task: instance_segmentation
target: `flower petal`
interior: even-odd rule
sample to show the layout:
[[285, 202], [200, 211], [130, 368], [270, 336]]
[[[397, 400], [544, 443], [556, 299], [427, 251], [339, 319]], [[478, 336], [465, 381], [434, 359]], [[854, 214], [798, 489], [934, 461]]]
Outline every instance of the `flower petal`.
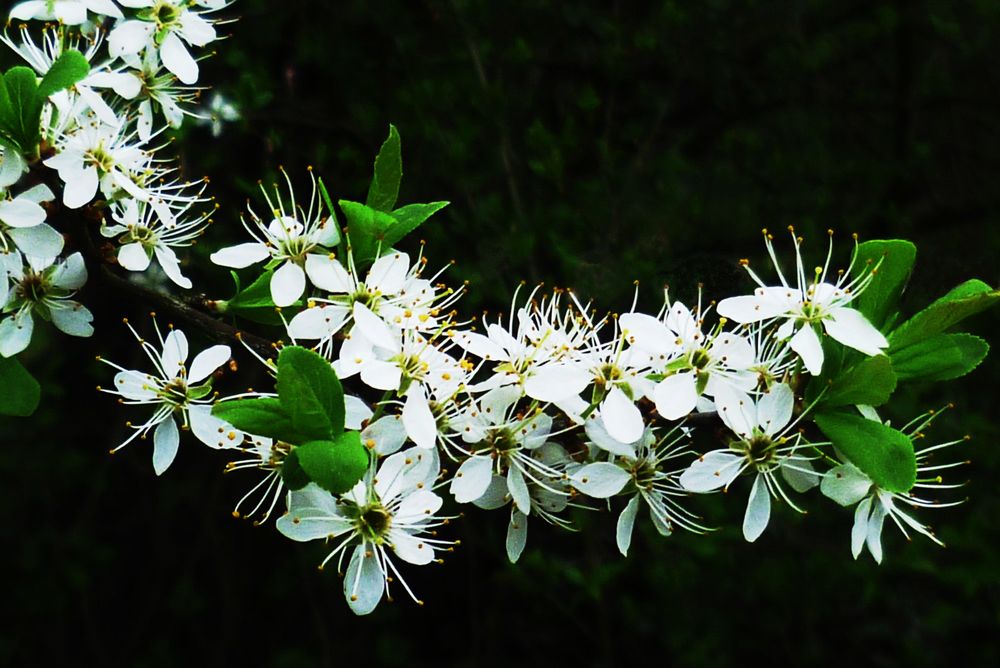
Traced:
[[211, 261], [218, 265], [237, 269], [244, 268], [270, 257], [270, 252], [267, 246], [258, 242], [250, 242], [222, 249], [214, 253], [210, 257]]
[[820, 488], [822, 493], [842, 506], [849, 506], [857, 503], [869, 493], [873, 484], [869, 477], [854, 465], [849, 463], [837, 466], [826, 473], [821, 483]]
[[270, 282], [270, 291], [273, 303], [279, 307], [286, 307], [292, 305], [303, 295], [306, 285], [306, 278], [304, 270], [298, 265], [291, 261], [287, 261], [274, 272]]
[[458, 503], [466, 503], [474, 501], [481, 497], [490, 485], [493, 474], [492, 458], [483, 456], [472, 456], [460, 465], [449, 486], [449, 491]]
[[889, 344], [885, 337], [857, 310], [845, 307], [840, 307], [832, 310], [829, 316], [823, 320], [826, 331], [833, 338], [846, 346], [860, 351], [868, 355], [879, 355]]
[[811, 324], [804, 324], [790, 340], [789, 344], [793, 351], [799, 355], [808, 372], [814, 376], [820, 375], [824, 359], [824, 355], [820, 340]]
[[171, 415], [159, 423], [154, 432], [154, 448], [152, 458], [154, 470], [157, 475], [164, 473], [176, 457], [180, 439], [177, 424]]
[[521, 512], [517, 508], [512, 508], [511, 515], [506, 536], [506, 551], [508, 558], [511, 563], [516, 563], [519, 559], [523, 551], [526, 544], [528, 524], [528, 517]]
[[770, 510], [770, 494], [763, 474], [758, 474], [751, 490], [743, 524], [743, 532], [745, 539], [749, 542], [754, 542], [763, 532], [769, 522]]
[[235, 448], [242, 444], [244, 435], [241, 431], [237, 430], [229, 423], [211, 414], [211, 405], [195, 405], [188, 408], [188, 419], [191, 430], [195, 437], [204, 444], [214, 448]]
[[582, 392], [590, 382], [591, 378], [588, 372], [576, 366], [565, 364], [548, 364], [541, 367], [527, 378], [524, 385], [525, 393], [532, 398], [547, 402], [563, 401]]
[[634, 525], [638, 513], [639, 505], [639, 494], [635, 494], [620, 514], [617, 521], [616, 530], [616, 541], [618, 548], [622, 555], [627, 557], [628, 551], [631, 543]]
[[199, 74], [199, 68], [197, 63], [176, 33], [170, 32], [163, 40], [160, 46], [160, 55], [164, 66], [171, 72], [176, 75], [182, 83], [190, 85], [197, 82]]
[[346, 600], [352, 611], [358, 615], [365, 615], [370, 613], [376, 608], [382, 597], [385, 587], [385, 577], [375, 553], [375, 547], [368, 543], [363, 543], [355, 548], [347, 568], [343, 586]]
[[436, 422], [429, 406], [423, 387], [419, 385], [412, 385], [408, 391], [402, 414], [402, 421], [408, 435], [418, 447], [428, 449], [436, 447], [437, 429]]
[[353, 314], [355, 323], [364, 337], [374, 345], [398, 353], [400, 349], [399, 337], [394, 335], [387, 324], [366, 306], [360, 302], [355, 302], [353, 306]]
[[306, 256], [305, 270], [312, 284], [321, 289], [331, 293], [350, 293], [354, 291], [354, 282], [350, 275], [339, 261], [329, 256], [316, 253], [311, 253]]
[[620, 388], [614, 385], [608, 393], [601, 405], [600, 412], [605, 428], [611, 437], [623, 443], [634, 443], [640, 439], [645, 427], [641, 413], [634, 403], [628, 398]]
[[653, 397], [658, 413], [667, 420], [676, 420], [686, 416], [694, 410], [697, 403], [698, 395], [696, 388], [696, 382], [694, 373], [688, 372], [680, 372], [663, 379], [654, 389]]
[[719, 450], [709, 452], [693, 462], [680, 477], [679, 482], [686, 490], [699, 493], [710, 492], [729, 485], [739, 474], [745, 462], [745, 457], [732, 452]]
[[530, 514], [531, 504], [530, 493], [528, 489], [527, 484], [519, 468], [513, 465], [511, 465], [508, 471], [507, 480], [508, 489], [518, 510], [526, 515]]
[[767, 435], [772, 436], [781, 431], [790, 421], [793, 413], [794, 405], [794, 395], [788, 384], [780, 383], [774, 385], [758, 399], [756, 410], [756, 422]]
[[135, 242], [124, 245], [120, 248], [117, 257], [119, 265], [130, 271], [144, 271], [150, 266], [151, 258], [147, 253], [145, 248], [140, 242]]
[[194, 359], [189, 370], [188, 377], [189, 383], [196, 383], [206, 378], [229, 360], [232, 355], [230, 347], [226, 345], [215, 345], [199, 353]]
[[596, 462], [584, 466], [577, 470], [570, 478], [572, 485], [585, 494], [594, 498], [608, 498], [620, 492], [631, 479], [631, 474], [615, 464], [607, 462]]

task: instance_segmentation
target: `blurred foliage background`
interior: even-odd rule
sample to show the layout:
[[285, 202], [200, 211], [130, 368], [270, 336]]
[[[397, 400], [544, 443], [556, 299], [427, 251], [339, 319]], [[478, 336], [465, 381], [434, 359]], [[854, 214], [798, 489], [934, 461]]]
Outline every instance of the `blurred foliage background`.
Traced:
[[[818, 260], [826, 250], [826, 228], [837, 230], [839, 258], [847, 261], [852, 231], [864, 238], [911, 238], [921, 251], [905, 304], [912, 312], [967, 277], [997, 285], [1000, 205], [1000, 5], [991, 1], [603, 2], [564, 2], [239, 0], [230, 12], [239, 16], [202, 75], [243, 114], [215, 137], [206, 125], [183, 130], [177, 143], [188, 176], [210, 175], [221, 209], [187, 269], [206, 294], [226, 298], [232, 281], [207, 263], [208, 252], [239, 239], [238, 210], [283, 164], [304, 190], [307, 164], [323, 176], [337, 198], [362, 199], [387, 123], [397, 124], [405, 146], [402, 203], [448, 199], [453, 203], [421, 232], [432, 268], [456, 260], [446, 280], [472, 282], [465, 313], [505, 310], [519, 280], [567, 286], [609, 311], [628, 308], [638, 278], [640, 307], [656, 310], [664, 282], [685, 301], [704, 283], [708, 296], [724, 297], [747, 288], [738, 258], [764, 263], [760, 229], [795, 225]], [[587, 514], [578, 534], [560, 533], [534, 520], [522, 563], [507, 565], [503, 550], [506, 514], [472, 512], [452, 526], [462, 545], [442, 566], [405, 570], [426, 606], [404, 599], [359, 620], [347, 610], [335, 572], [316, 573], [322, 546], [302, 546], [229, 517], [251, 478], [220, 475], [224, 458], [188, 440], [164, 480], [155, 479], [144, 442], [106, 455], [124, 437], [126, 413], [93, 390], [112, 373], [92, 360], [100, 353], [134, 369], [143, 362], [119, 318], [145, 323], [148, 307], [90, 289], [83, 296], [99, 318], [97, 337], [84, 342], [40, 333], [25, 362], [45, 383], [44, 407], [34, 419], [0, 421], [0, 519], [5, 577], [0, 665], [267, 666], [293, 668], [361, 661], [376, 665], [625, 664], [738, 666], [757, 659], [779, 665], [1000, 665], [1000, 526], [996, 354], [971, 376], [945, 387], [912, 387], [894, 398], [896, 420], [954, 401], [929, 438], [974, 437], [955, 457], [973, 460], [953, 477], [970, 483], [954, 497], [970, 499], [958, 508], [922, 513], [949, 547], [905, 539], [887, 526], [885, 565], [849, 556], [851, 514], [814, 495], [805, 518], [782, 506], [757, 544], [745, 544], [738, 529], [747, 490], [697, 502], [722, 530], [707, 538], [683, 535], [661, 540], [645, 524], [626, 560], [614, 548], [614, 513]], [[994, 340], [1000, 314], [988, 312], [972, 321], [971, 330]], [[241, 383], [261, 382], [254, 361], [240, 351]]]

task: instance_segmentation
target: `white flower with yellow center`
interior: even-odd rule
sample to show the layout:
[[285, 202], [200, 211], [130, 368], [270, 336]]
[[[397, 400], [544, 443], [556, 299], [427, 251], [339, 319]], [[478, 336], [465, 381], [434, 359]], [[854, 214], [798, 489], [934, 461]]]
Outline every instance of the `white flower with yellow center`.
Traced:
[[852, 266], [840, 274], [834, 283], [828, 281], [832, 249], [832, 233], [827, 257], [823, 267], [816, 268], [811, 279], [806, 275], [801, 255], [802, 238], [795, 236], [793, 228], [788, 228], [792, 234], [796, 252], [795, 285], [788, 282], [782, 272], [773, 248], [771, 236], [765, 231], [765, 243], [779, 278], [781, 286], [767, 286], [749, 266], [746, 260], [742, 263], [758, 286], [753, 295], [728, 298], [719, 302], [717, 310], [720, 315], [739, 323], [752, 323], [770, 320], [783, 320], [775, 335], [778, 340], [789, 340], [789, 345], [799, 356], [810, 375], [819, 375], [823, 367], [824, 355], [819, 335], [820, 326], [830, 337], [844, 345], [869, 355], [879, 355], [888, 345], [886, 338], [858, 311], [848, 305], [868, 286], [875, 270], [850, 278]]
[[392, 560], [390, 553], [407, 563], [425, 565], [435, 561], [436, 550], [446, 548], [451, 542], [432, 538], [433, 530], [446, 520], [435, 515], [442, 506], [442, 500], [432, 489], [440, 469], [436, 451], [410, 449], [387, 457], [376, 470], [374, 462], [366, 476], [347, 493], [337, 497], [313, 484], [288, 494], [288, 512], [276, 522], [278, 530], [288, 538], [298, 541], [325, 540], [334, 543], [334, 548], [323, 561], [320, 568], [336, 557], [339, 572], [346, 554], [350, 552], [343, 586], [345, 597], [352, 611], [359, 615], [371, 613], [388, 591], [389, 580], [397, 579], [415, 602], [421, 603], [406, 584]]
[[231, 357], [230, 347], [223, 345], [215, 345], [199, 353], [188, 367], [189, 348], [187, 339], [182, 331], [173, 328], [164, 338], [156, 325], [159, 349], [138, 335], [129, 323], [130, 329], [155, 369], [155, 375], [135, 370], [128, 370], [110, 361], [99, 358], [103, 362], [119, 370], [115, 377], [112, 389], [102, 391], [119, 396], [122, 404], [155, 407], [153, 415], [141, 425], [126, 424], [135, 432], [111, 452], [121, 449], [137, 438], [145, 439], [149, 431], [154, 429], [153, 467], [158, 476], [167, 470], [177, 454], [180, 438], [180, 430], [190, 430], [203, 443], [214, 448], [238, 447], [245, 436], [226, 422], [212, 415], [210, 410], [214, 400], [210, 376]]
[[276, 306], [285, 307], [295, 303], [305, 292], [307, 279], [321, 289], [333, 291], [342, 288], [342, 276], [338, 270], [339, 263], [333, 258], [330, 249], [339, 244], [340, 234], [335, 220], [323, 215], [319, 201], [315, 175], [309, 169], [312, 187], [308, 210], [296, 204], [294, 189], [288, 176], [283, 171], [289, 192], [289, 204], [287, 208], [276, 185], [274, 201], [262, 185], [261, 189], [272, 218], [261, 218], [248, 204], [249, 220], [243, 218], [243, 225], [255, 241], [225, 248], [212, 254], [211, 260], [218, 265], [240, 269], [270, 259], [269, 267], [276, 267], [270, 282], [271, 297]]

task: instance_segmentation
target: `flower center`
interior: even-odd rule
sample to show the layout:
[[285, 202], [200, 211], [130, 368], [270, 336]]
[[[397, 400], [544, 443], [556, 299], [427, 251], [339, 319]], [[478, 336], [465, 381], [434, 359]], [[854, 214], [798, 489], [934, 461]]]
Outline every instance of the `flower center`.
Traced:
[[710, 363], [711, 358], [707, 351], [703, 349], [697, 349], [691, 353], [690, 362], [691, 366], [698, 370], [702, 370]]
[[158, 391], [158, 396], [165, 402], [179, 408], [187, 404], [188, 400], [188, 390], [186, 381], [180, 378], [175, 378], [166, 384], [163, 388]]
[[43, 274], [33, 272], [29, 270], [17, 287], [15, 291], [16, 296], [26, 302], [37, 303], [41, 302], [45, 297], [49, 290], [50, 286]]
[[767, 465], [773, 460], [776, 450], [776, 444], [771, 438], [765, 434], [755, 434], [751, 438], [739, 442], [734, 445], [734, 449], [741, 451], [752, 464], [759, 468]]
[[387, 533], [391, 523], [391, 515], [380, 505], [373, 505], [367, 507], [362, 510], [356, 522], [356, 527], [361, 534], [374, 541], [378, 541]]

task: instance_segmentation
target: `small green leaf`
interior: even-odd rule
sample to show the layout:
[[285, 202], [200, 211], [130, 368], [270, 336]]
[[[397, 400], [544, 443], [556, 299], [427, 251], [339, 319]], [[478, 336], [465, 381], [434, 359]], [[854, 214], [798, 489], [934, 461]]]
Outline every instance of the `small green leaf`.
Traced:
[[0, 411], [0, 415], [24, 417], [30, 416], [37, 409], [40, 399], [40, 385], [24, 368], [17, 359], [0, 357]]
[[916, 256], [916, 247], [913, 243], [903, 240], [871, 240], [858, 245], [853, 262], [854, 271], [861, 272], [870, 267], [873, 274], [870, 282], [864, 291], [852, 304], [875, 326], [881, 328], [890, 315], [895, 312], [899, 298], [910, 276]]
[[345, 417], [345, 405], [342, 387], [329, 362], [315, 352], [296, 346], [289, 346], [282, 349], [278, 357], [277, 390], [281, 405], [290, 416], [294, 429], [310, 440], [321, 440], [333, 438], [343, 432]]
[[896, 387], [897, 380], [890, 360], [885, 354], [866, 358], [839, 374], [830, 384], [828, 390], [821, 400], [824, 406], [863, 405], [878, 406], [887, 402]]
[[366, 201], [367, 206], [379, 211], [388, 212], [392, 211], [397, 199], [402, 176], [401, 147], [400, 137], [396, 128], [390, 124], [388, 137], [382, 145], [375, 160], [373, 177], [371, 182]]
[[190, 399], [201, 399], [208, 396], [212, 391], [212, 384], [210, 379], [209, 381], [201, 385], [188, 388], [187, 395]]
[[989, 345], [985, 340], [970, 334], [957, 333], [953, 334], [939, 334], [923, 341], [906, 347], [891, 354], [892, 363], [899, 380], [943, 381], [957, 378], [965, 375], [973, 370], [979, 365], [989, 352]]
[[82, 80], [90, 74], [90, 66], [87, 60], [78, 50], [66, 50], [53, 63], [38, 86], [38, 92], [43, 98], [47, 98], [54, 93], [68, 88]]
[[[283, 321], [275, 309], [275, 305], [271, 297], [270, 286], [273, 270], [266, 270], [246, 288], [240, 291], [232, 298], [224, 303], [224, 309], [225, 313], [232, 313], [251, 321], [271, 325], [282, 325]], [[291, 309], [296, 309], [304, 306], [301, 299], [286, 308]]]
[[300, 463], [297, 452], [299, 448], [294, 448], [286, 457], [283, 462], [280, 470], [280, 474], [285, 485], [289, 490], [294, 491], [304, 488], [310, 481], [308, 474], [304, 471]]
[[927, 339], [944, 331], [968, 317], [984, 310], [1000, 300], [1000, 292], [981, 281], [974, 279], [961, 284], [902, 324], [889, 335], [890, 354]]
[[816, 414], [815, 421], [820, 429], [849, 460], [870, 477], [877, 486], [890, 492], [907, 493], [916, 482], [916, 460], [912, 442], [906, 435], [879, 422], [848, 413], [832, 412]]
[[211, 414], [228, 422], [238, 429], [251, 434], [280, 440], [290, 444], [298, 444], [310, 439], [294, 429], [290, 414], [282, 406], [279, 400], [273, 397], [262, 397], [253, 399], [241, 399], [214, 404]]
[[387, 251], [392, 245], [384, 242], [385, 237], [392, 226], [396, 223], [396, 219], [390, 214], [376, 210], [366, 205], [341, 199], [338, 203], [346, 216], [348, 233], [352, 252], [356, 266], [360, 269], [370, 264], [376, 259], [378, 253]]
[[364, 476], [369, 464], [368, 450], [362, 445], [359, 432], [351, 431], [339, 434], [334, 440], [322, 440], [312, 441], [295, 448], [294, 452], [302, 469], [312, 481], [333, 494], [340, 494], [349, 490]]
[[410, 204], [393, 211], [392, 215], [396, 222], [387, 231], [384, 238], [383, 247], [393, 247], [407, 235], [419, 227], [435, 213], [448, 205], [447, 201], [419, 204]]
[[29, 152], [37, 145], [39, 133], [39, 121], [44, 98], [39, 95], [35, 72], [30, 68], [22, 66], [10, 68], [4, 75], [4, 83], [8, 97], [10, 113], [9, 119], [5, 119], [6, 130], [18, 144], [23, 152]]

